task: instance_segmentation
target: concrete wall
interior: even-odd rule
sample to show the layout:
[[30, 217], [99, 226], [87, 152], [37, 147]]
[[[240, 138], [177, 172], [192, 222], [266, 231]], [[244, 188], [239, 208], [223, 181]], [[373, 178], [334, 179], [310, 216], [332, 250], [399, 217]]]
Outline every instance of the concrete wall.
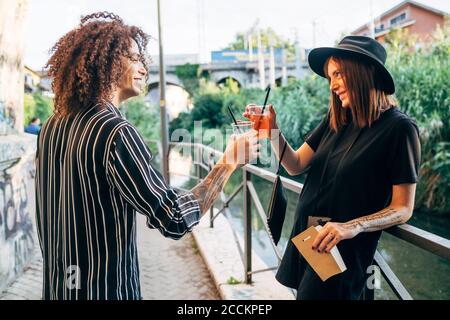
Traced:
[[34, 159], [36, 147], [36, 136], [21, 133], [23, 129], [23, 98], [24, 94], [23, 67], [24, 30], [28, 5], [27, 0], [0, 0], [0, 141], [0, 292], [20, 275], [29, 262], [37, 243], [34, 222], [35, 203], [34, 186]]
[[4, 113], [4, 116], [8, 118], [14, 127], [19, 131], [23, 131], [23, 101], [24, 79], [23, 68], [24, 70], [23, 60], [26, 16], [28, 11], [28, 0], [0, 0], [0, 103], [4, 107], [0, 107], [0, 112]]
[[34, 214], [35, 210], [34, 177], [35, 171], [34, 164], [35, 146], [36, 140], [35, 136], [24, 134], [12, 135], [0, 136], [0, 292], [18, 277], [29, 263], [36, 245], [37, 245]]

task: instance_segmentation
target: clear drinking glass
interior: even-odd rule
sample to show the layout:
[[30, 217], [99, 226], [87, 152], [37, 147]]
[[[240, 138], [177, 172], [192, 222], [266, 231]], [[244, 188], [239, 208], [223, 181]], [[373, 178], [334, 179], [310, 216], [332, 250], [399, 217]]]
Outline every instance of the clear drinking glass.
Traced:
[[233, 131], [234, 134], [241, 134], [252, 130], [252, 122], [250, 121], [237, 121], [237, 125], [236, 123], [233, 123], [231, 124]]

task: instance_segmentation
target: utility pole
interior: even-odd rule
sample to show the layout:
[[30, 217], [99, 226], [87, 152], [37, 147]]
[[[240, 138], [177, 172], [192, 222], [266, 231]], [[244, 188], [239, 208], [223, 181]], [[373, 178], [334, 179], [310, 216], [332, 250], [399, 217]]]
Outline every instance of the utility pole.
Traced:
[[168, 137], [167, 113], [166, 110], [165, 89], [166, 85], [165, 78], [165, 70], [163, 48], [161, 21], [160, 6], [160, 0], [157, 0], [158, 27], [159, 49], [159, 75], [160, 79], [159, 83], [160, 103], [160, 111], [161, 133], [162, 155], [161, 154], [162, 167], [163, 175], [167, 184], [170, 184], [169, 166], [168, 155], [169, 152]]
[[316, 30], [317, 22], [315, 18], [312, 22], [313, 32], [313, 48], [317, 47], [316, 46]]
[[253, 42], [252, 44], [253, 39], [252, 34], [253, 30], [250, 30], [250, 31], [247, 36], [248, 45], [249, 57], [249, 61], [252, 62], [253, 62]]
[[258, 66], [260, 82], [260, 88], [264, 90], [265, 88], [265, 71], [264, 60], [264, 56], [261, 38], [261, 32], [259, 26], [257, 28], [257, 33], [258, 53]]
[[373, 0], [370, 0], [370, 33], [372, 38], [375, 39], [375, 25], [373, 9]]
[[197, 12], [198, 34], [198, 41], [199, 59], [199, 63], [204, 63], [206, 62], [208, 58], [205, 51], [206, 46], [205, 43], [205, 5], [204, 0], [197, 0]]
[[255, 31], [259, 23], [259, 19], [256, 19], [247, 34], [247, 38], [249, 54], [249, 61], [252, 62], [253, 62], [254, 58], [253, 53], [253, 39]]
[[296, 74], [296, 78], [299, 79], [301, 78], [301, 64], [302, 60], [301, 53], [301, 49], [299, 43], [298, 29], [295, 29], [295, 58]]
[[270, 53], [269, 68], [269, 73], [270, 85], [273, 87], [275, 87], [276, 83], [275, 82], [275, 65], [274, 48], [273, 39], [270, 35], [269, 38], [269, 49]]
[[282, 50], [282, 77], [281, 86], [285, 86], [288, 84], [287, 77], [287, 62], [286, 51], [286, 47], [287, 46], [283, 45]]

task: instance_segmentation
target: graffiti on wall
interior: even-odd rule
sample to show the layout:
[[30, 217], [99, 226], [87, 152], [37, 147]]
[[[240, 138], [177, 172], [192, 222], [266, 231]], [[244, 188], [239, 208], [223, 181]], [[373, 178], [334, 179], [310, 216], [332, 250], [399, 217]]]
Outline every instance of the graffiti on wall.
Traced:
[[33, 193], [33, 180], [25, 167], [20, 170], [14, 170], [14, 175], [6, 174], [4, 169], [0, 174], [0, 277], [0, 290], [15, 278], [23, 269], [28, 263], [34, 249], [35, 243], [33, 217], [34, 202]]
[[9, 106], [4, 102], [0, 100], [0, 135], [4, 135], [12, 133], [14, 130], [14, 125], [16, 121], [15, 113], [13, 108], [12, 107], [10, 103]]

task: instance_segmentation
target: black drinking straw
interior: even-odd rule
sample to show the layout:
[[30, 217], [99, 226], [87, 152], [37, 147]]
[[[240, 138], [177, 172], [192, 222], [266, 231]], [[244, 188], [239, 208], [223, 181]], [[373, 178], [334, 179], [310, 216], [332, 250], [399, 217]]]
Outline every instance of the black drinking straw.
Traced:
[[236, 119], [234, 116], [233, 111], [232, 113], [231, 107], [232, 106], [228, 105], [228, 110], [236, 126], [239, 133], [241, 132]]
[[261, 117], [259, 118], [257, 129], [259, 130], [260, 122], [261, 122], [261, 118], [263, 116], [265, 109], [267, 103], [271, 88], [272, 87], [268, 86], [266, 92], [266, 94], [264, 102], [261, 113]]
[[266, 94], [262, 110], [262, 114], [264, 114], [264, 111], [267, 103], [271, 88], [269, 85], [266, 92]]

